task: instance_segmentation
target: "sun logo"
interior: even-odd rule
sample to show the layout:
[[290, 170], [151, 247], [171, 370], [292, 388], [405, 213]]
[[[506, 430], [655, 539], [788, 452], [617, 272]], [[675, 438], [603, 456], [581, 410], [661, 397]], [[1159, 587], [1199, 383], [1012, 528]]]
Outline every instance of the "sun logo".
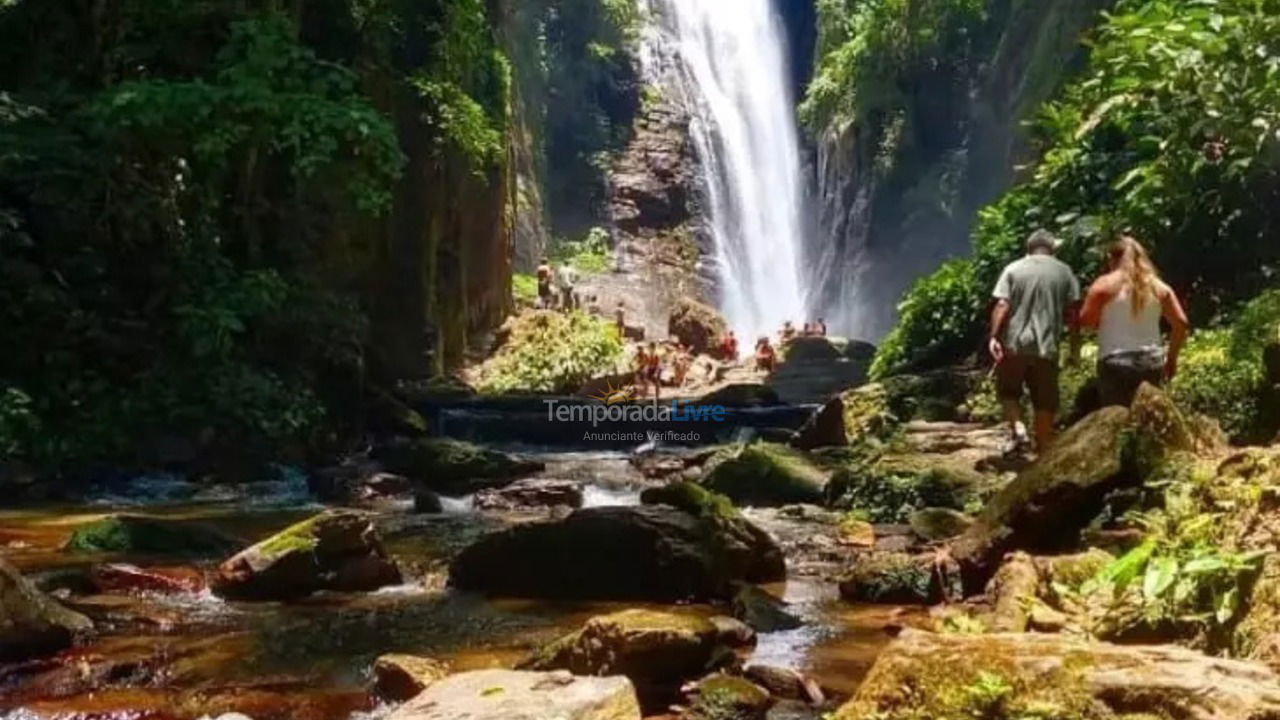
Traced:
[[628, 403], [633, 401], [635, 397], [635, 387], [625, 384], [614, 387], [612, 381], [608, 381], [606, 388], [603, 392], [590, 397], [607, 405], [615, 405]]

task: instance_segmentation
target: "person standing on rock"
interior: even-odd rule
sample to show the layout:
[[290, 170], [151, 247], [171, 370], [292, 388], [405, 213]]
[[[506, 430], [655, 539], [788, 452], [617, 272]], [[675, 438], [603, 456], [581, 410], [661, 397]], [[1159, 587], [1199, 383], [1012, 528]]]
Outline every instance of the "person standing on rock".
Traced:
[[[1145, 381], [1158, 386], [1173, 378], [1177, 371], [1179, 355], [1188, 335], [1188, 319], [1176, 293], [1161, 280], [1144, 247], [1132, 236], [1124, 235], [1108, 250], [1108, 272], [1093, 283], [1087, 294], [1081, 316], [1083, 327], [1097, 328], [1099, 341], [1098, 364], [1099, 391], [1103, 405], [1130, 405], [1140, 385]], [[1162, 317], [1170, 328], [1169, 345], [1166, 353], [1160, 326]]]
[[1034, 410], [1034, 429], [1037, 448], [1041, 453], [1052, 443], [1055, 416], [1060, 404], [1058, 377], [1059, 343], [1064, 323], [1070, 328], [1073, 348], [1077, 347], [1080, 285], [1072, 269], [1054, 256], [1059, 242], [1051, 233], [1042, 229], [1031, 233], [1026, 242], [1026, 256], [1008, 265], [1000, 276], [993, 293], [995, 304], [992, 311], [988, 347], [995, 364], [996, 387], [1012, 437], [1013, 450], [1024, 450], [1030, 442], [1022, 418], [1021, 402], [1024, 385], [1029, 393]]
[[565, 261], [560, 268], [558, 274], [558, 283], [561, 294], [561, 308], [569, 312], [577, 307], [577, 302], [575, 291], [578, 275], [576, 270], [570, 261]]
[[552, 282], [554, 273], [549, 258], [544, 256], [536, 270], [539, 305], [543, 310], [551, 307], [553, 302]]

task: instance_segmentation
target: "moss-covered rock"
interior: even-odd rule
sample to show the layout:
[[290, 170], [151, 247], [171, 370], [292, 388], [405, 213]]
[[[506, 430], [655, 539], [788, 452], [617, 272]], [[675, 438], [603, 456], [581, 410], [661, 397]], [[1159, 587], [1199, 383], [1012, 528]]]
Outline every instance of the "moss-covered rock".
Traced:
[[397, 568], [387, 557], [377, 533], [367, 515], [353, 511], [328, 511], [291, 526], [235, 555], [220, 565], [213, 587], [215, 592], [225, 597], [247, 600], [286, 600], [304, 597], [318, 590], [365, 591], [400, 582], [401, 576]]
[[118, 513], [76, 527], [64, 549], [81, 552], [198, 556], [213, 556], [222, 555], [239, 547], [240, 543], [208, 525], [193, 522]]
[[640, 499], [644, 505], [669, 505], [698, 517], [709, 517], [725, 519], [732, 519], [740, 516], [732, 501], [725, 496], [709, 490], [694, 482], [680, 481], [663, 486], [647, 488], [641, 492]]
[[720, 338], [728, 329], [723, 317], [712, 307], [691, 298], [682, 298], [674, 304], [668, 319], [668, 334], [691, 348], [695, 354], [708, 354], [716, 347]]
[[908, 523], [916, 535], [927, 541], [936, 541], [948, 539], [963, 534], [973, 522], [972, 518], [957, 510], [949, 508], [928, 507], [914, 512], [909, 516]]
[[1106, 493], [1136, 479], [1123, 474], [1129, 450], [1130, 427], [1128, 409], [1111, 406], [1092, 414], [1063, 434], [1038, 461], [995, 495], [970, 529], [953, 543], [953, 555], [964, 571], [966, 591], [979, 592], [1007, 552], [1017, 549], [1049, 552], [1069, 546], [1079, 536], [1079, 532], [1102, 508]]
[[1141, 647], [1088, 642], [1059, 635], [1023, 634], [967, 634], [943, 635], [907, 630], [882, 653], [856, 695], [834, 715], [834, 720], [930, 720], [965, 717], [996, 718], [1053, 718], [1057, 720], [1119, 720], [1140, 717], [1175, 718], [1182, 720], [1254, 720], [1280, 713], [1280, 679], [1261, 665], [1209, 657], [1186, 649], [1167, 646]]
[[759, 528], [742, 518], [703, 514], [697, 515], [662, 504], [633, 507], [599, 507], [582, 509], [561, 520], [518, 526], [487, 536], [463, 551], [450, 566], [450, 583], [457, 588], [504, 596], [663, 601], [729, 599], [734, 581], [767, 582], [785, 578], [785, 563], [778, 545]]
[[633, 609], [591, 618], [580, 629], [549, 644], [518, 667], [531, 670], [566, 670], [575, 675], [590, 676], [625, 675], [635, 685], [644, 705], [650, 707], [673, 696], [683, 682], [704, 675], [731, 656], [719, 642], [719, 628], [709, 620], [690, 614]]
[[965, 507], [985, 481], [980, 473], [941, 457], [922, 454], [888, 454], [857, 457], [843, 464], [834, 472], [826, 490], [827, 504], [843, 509], [858, 512], [874, 522], [889, 523], [904, 523], [910, 520], [912, 513], [925, 508], [943, 508], [958, 510]]
[[375, 456], [391, 472], [400, 474], [421, 482], [434, 491], [447, 495], [464, 495], [483, 489], [502, 486], [518, 478], [543, 470], [544, 464], [465, 442], [446, 438], [423, 438], [393, 444], [376, 449]]
[[744, 678], [725, 674], [716, 674], [703, 679], [695, 687], [693, 701], [684, 717], [688, 720], [764, 720], [773, 701], [769, 692]]
[[78, 634], [89, 632], [93, 626], [89, 619], [62, 606], [41, 592], [4, 559], [0, 557], [0, 662], [14, 662], [60, 651], [70, 645]]
[[546, 720], [640, 720], [641, 714], [634, 687], [624, 677], [576, 677], [564, 672], [543, 673], [490, 669], [455, 674], [434, 683], [416, 697], [387, 716], [388, 720]]
[[702, 482], [708, 488], [726, 496], [739, 505], [770, 507], [798, 503], [820, 503], [827, 480], [826, 474], [801, 453], [785, 446], [769, 443], [754, 443], [729, 453], [710, 466]]
[[920, 556], [903, 553], [873, 551], [859, 555], [838, 587], [843, 598], [853, 602], [897, 604], [925, 604], [941, 600], [943, 593], [934, 578], [934, 569], [931, 556]]

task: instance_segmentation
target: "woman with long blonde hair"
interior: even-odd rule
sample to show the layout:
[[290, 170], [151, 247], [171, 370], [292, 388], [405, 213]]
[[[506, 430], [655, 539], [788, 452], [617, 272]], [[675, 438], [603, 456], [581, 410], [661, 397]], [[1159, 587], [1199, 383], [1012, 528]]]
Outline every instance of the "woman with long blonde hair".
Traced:
[[[1099, 345], [1098, 360], [1099, 389], [1104, 405], [1129, 405], [1142, 382], [1159, 386], [1176, 375], [1179, 354], [1187, 338], [1188, 321], [1184, 310], [1174, 291], [1162, 281], [1145, 248], [1132, 235], [1124, 234], [1109, 248], [1107, 256], [1108, 272], [1093, 283], [1086, 296], [1081, 314], [1081, 325], [1097, 328]], [[1161, 332], [1161, 319], [1168, 324], [1170, 330], [1167, 350]]]

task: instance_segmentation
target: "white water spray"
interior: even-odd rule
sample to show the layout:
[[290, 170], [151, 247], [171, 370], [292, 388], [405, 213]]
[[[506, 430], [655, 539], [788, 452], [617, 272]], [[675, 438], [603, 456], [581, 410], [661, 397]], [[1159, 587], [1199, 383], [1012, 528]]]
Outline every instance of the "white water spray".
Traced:
[[761, 335], [771, 335], [787, 320], [800, 324], [808, 320], [801, 279], [805, 197], [800, 166], [798, 134], [793, 113], [784, 28], [770, 0], [647, 0], [660, 25], [647, 47], [654, 56], [647, 60], [673, 64], [691, 116], [691, 133], [698, 153], [706, 194], [708, 219], [715, 246], [721, 309], [731, 326], [748, 342]]

